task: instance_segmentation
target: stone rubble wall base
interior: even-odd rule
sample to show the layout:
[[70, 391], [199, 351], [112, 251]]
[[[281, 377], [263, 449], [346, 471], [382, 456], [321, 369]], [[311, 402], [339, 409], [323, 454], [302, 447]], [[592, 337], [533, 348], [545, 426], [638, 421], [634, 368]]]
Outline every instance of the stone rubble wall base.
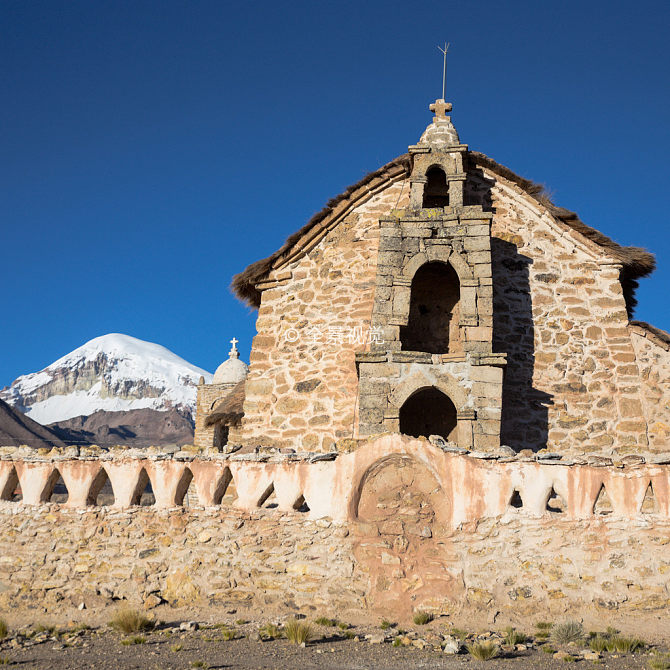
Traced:
[[[668, 590], [670, 522], [664, 518], [628, 520], [616, 517], [565, 520], [513, 513], [448, 530], [438, 538], [430, 555], [416, 561], [420, 553], [390, 549], [383, 535], [376, 538], [377, 558], [371, 562], [358, 553], [366, 540], [365, 524], [307, 519], [305, 514], [264, 509], [249, 513], [229, 507], [205, 510], [140, 508], [75, 510], [51, 505], [36, 507], [1, 505], [0, 510], [0, 611], [52, 611], [83, 603], [92, 613], [128, 600], [132, 606], [149, 608], [165, 601], [173, 606], [237, 608], [238, 613], [261, 612], [269, 619], [275, 613], [300, 610], [313, 617], [326, 612], [355, 621], [392, 616], [402, 622], [418, 608], [465, 618], [501, 613], [499, 620], [528, 618], [529, 623], [551, 616], [586, 616], [615, 624], [618, 616], [628, 623], [666, 615], [670, 602]], [[391, 568], [403, 590], [398, 598], [379, 570]], [[392, 595], [392, 610], [380, 597]]]

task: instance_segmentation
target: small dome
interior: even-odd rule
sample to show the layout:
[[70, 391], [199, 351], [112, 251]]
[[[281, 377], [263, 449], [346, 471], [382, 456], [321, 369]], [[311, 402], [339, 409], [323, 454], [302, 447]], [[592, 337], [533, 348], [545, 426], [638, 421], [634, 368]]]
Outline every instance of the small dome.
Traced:
[[245, 379], [248, 371], [248, 365], [239, 359], [231, 358], [222, 363], [217, 369], [214, 374], [212, 382], [213, 384], [236, 383]]
[[453, 109], [451, 103], [446, 103], [443, 99], [439, 99], [430, 105], [430, 110], [435, 113], [432, 123], [426, 128], [419, 141], [419, 145], [430, 145], [438, 149], [443, 149], [450, 146], [458, 145], [460, 142], [458, 134], [451, 121], [451, 117], [445, 114]]
[[421, 145], [427, 144], [438, 148], [442, 148], [450, 146], [458, 145], [460, 140], [456, 130], [450, 120], [441, 120], [430, 124], [423, 133], [419, 141]]
[[237, 341], [234, 337], [231, 341], [232, 347], [229, 353], [229, 358], [218, 367], [214, 374], [212, 384], [235, 384], [245, 379], [248, 372], [248, 365], [239, 359], [239, 352], [236, 347]]

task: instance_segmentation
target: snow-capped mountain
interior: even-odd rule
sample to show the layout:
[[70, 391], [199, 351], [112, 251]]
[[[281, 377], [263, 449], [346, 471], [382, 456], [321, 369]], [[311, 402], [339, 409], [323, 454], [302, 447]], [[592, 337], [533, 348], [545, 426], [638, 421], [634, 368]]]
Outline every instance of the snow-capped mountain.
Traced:
[[81, 416], [88, 416], [99, 410], [120, 411], [147, 408], [161, 410], [173, 408], [188, 410], [193, 416], [195, 411], [196, 387], [201, 376], [209, 383], [213, 375], [189, 363], [162, 346], [122, 334], [108, 334], [90, 341], [38, 372], [20, 376], [8, 387], [0, 391], [0, 398], [42, 425]]

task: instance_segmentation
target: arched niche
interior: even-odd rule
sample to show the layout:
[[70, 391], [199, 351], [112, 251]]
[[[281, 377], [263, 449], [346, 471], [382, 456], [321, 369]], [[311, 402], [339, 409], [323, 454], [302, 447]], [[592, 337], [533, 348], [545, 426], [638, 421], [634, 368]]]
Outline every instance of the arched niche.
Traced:
[[410, 291], [409, 310], [407, 325], [400, 327], [401, 349], [407, 351], [418, 351], [438, 354], [447, 353], [459, 353], [463, 351], [460, 329], [460, 285], [459, 276], [451, 264], [440, 261], [428, 261], [419, 267], [413, 275]]
[[446, 394], [434, 387], [423, 387], [408, 397], [399, 409], [399, 429], [402, 434], [414, 437], [428, 437], [432, 435], [439, 435], [448, 441], [457, 442], [457, 410], [454, 404]]
[[426, 175], [426, 181], [424, 185], [422, 208], [440, 208], [449, 206], [449, 188], [445, 171], [440, 166], [434, 165], [427, 170]]

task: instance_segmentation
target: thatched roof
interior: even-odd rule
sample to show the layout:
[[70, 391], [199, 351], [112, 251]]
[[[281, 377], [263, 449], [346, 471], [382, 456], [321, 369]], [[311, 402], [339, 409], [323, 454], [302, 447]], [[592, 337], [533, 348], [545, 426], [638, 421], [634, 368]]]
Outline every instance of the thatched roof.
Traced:
[[[480, 152], [469, 151], [468, 158], [470, 169], [484, 168], [515, 184], [548, 210], [550, 214], [577, 232], [606, 250], [609, 255], [622, 264], [621, 282], [630, 317], [637, 302], [634, 295], [639, 279], [650, 274], [656, 268], [653, 254], [639, 247], [621, 246], [605, 235], [583, 223], [575, 213], [553, 204], [546, 193], [543, 186], [521, 177]], [[263, 280], [282, 257], [287, 256], [296, 244], [316, 227], [323, 228], [330, 216], [344, 204], [352, 203], [368, 194], [373, 186], [377, 188], [380, 182], [388, 181], [403, 174], [409, 175], [411, 171], [411, 155], [404, 154], [371, 173], [336, 197], [332, 199], [300, 229], [289, 237], [281, 248], [267, 258], [255, 262], [233, 278], [232, 288], [238, 297], [253, 307], [260, 307], [260, 292], [255, 285]]]
[[243, 406], [245, 395], [245, 379], [235, 385], [230, 391], [228, 395], [217, 404], [206, 418], [205, 425], [208, 426], [221, 422], [225, 424], [230, 424], [235, 423], [241, 419], [243, 415]]

